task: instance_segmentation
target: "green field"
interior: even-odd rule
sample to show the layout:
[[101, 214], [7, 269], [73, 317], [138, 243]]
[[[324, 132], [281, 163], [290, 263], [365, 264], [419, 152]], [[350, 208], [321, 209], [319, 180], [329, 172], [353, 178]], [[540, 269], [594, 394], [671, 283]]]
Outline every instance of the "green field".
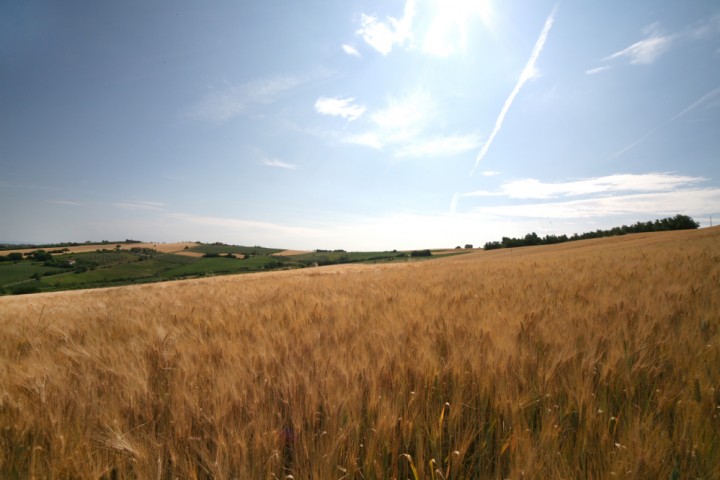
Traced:
[[251, 247], [214, 244], [202, 244], [187, 250], [214, 255], [236, 254], [239, 258], [228, 258], [224, 256], [201, 257], [173, 254], [165, 254], [149, 249], [126, 250], [120, 251], [106, 249], [101, 244], [95, 252], [59, 254], [53, 255], [48, 261], [42, 262], [29, 257], [17, 262], [6, 261], [0, 262], [0, 294], [13, 294], [85, 288], [92, 288], [151, 282], [211, 275], [234, 274], [359, 262], [366, 263], [425, 260], [432, 257], [410, 257], [409, 253], [396, 251], [370, 252], [322, 251], [284, 257], [270, 256], [283, 250], [255, 246]]
[[269, 255], [283, 251], [280, 249], [266, 248], [257, 246], [249, 247], [245, 246], [227, 245], [205, 244], [200, 244], [202, 245], [195, 246], [188, 249], [190, 251], [202, 253], [209, 253], [224, 254], [228, 253], [248, 255]]
[[388, 251], [382, 252], [347, 252], [341, 251], [323, 252], [321, 251], [287, 257], [293, 261], [299, 262], [306, 265], [317, 263], [319, 265], [360, 262], [379, 261], [388, 261], [407, 257], [405, 253]]
[[265, 266], [278, 261], [274, 258], [269, 256], [258, 256], [247, 259], [227, 258], [223, 257], [207, 258], [202, 258], [198, 259], [192, 263], [169, 270], [163, 273], [163, 277], [168, 278], [219, 274], [238, 273], [265, 270]]
[[186, 256], [171, 254], [161, 254], [146, 260], [136, 260], [132, 263], [124, 262], [80, 273], [70, 273], [44, 278], [41, 282], [51, 288], [73, 288], [79, 286], [94, 286], [109, 283], [126, 283], [141, 279], [151, 279], [160, 280], [164, 277], [164, 273], [185, 265], [196, 263], [201, 259]]
[[27, 260], [19, 262], [7, 262], [0, 265], [0, 286], [6, 287], [16, 283], [30, 280], [35, 274], [44, 275], [47, 273], [60, 273], [64, 270], [57, 268], [43, 266], [43, 262], [37, 262]]

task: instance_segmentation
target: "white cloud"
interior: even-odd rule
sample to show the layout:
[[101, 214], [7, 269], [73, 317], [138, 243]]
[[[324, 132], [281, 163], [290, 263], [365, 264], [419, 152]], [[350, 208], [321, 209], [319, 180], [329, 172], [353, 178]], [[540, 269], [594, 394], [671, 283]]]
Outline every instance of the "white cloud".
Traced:
[[561, 202], [495, 206], [479, 207], [473, 210], [478, 213], [509, 217], [557, 219], [580, 218], [595, 218], [622, 215], [667, 216], [679, 213], [693, 215], [705, 215], [712, 214], [720, 210], [720, 188], [710, 188], [708, 189], [681, 189], [673, 191], [625, 195], [576, 200]]
[[481, 143], [480, 136], [476, 134], [469, 134], [465, 135], [456, 135], [440, 136], [424, 139], [420, 138], [413, 142], [399, 147], [395, 153], [395, 157], [412, 157], [431, 156], [454, 155], [476, 149]]
[[673, 215], [679, 213], [691, 215], [710, 215], [720, 210], [720, 188], [698, 188], [697, 184], [708, 180], [706, 178], [663, 173], [621, 174], [555, 183], [545, 183], [535, 179], [523, 179], [504, 182], [497, 191], [478, 191], [454, 195], [451, 201], [451, 211], [455, 211], [461, 198], [482, 197], [503, 197], [509, 200], [541, 200], [556, 199], [552, 202], [514, 203], [477, 206], [470, 211], [478, 214], [512, 218], [568, 219], [597, 218], [610, 225], [613, 217], [623, 215], [654, 217]]
[[498, 171], [494, 171], [488, 170], [487, 171], [483, 171], [479, 173], [483, 176], [484, 176], [488, 177], [500, 175], [502, 173]]
[[120, 208], [134, 210], [145, 210], [160, 211], [164, 211], [166, 204], [158, 202], [136, 201], [124, 201], [122, 202], [114, 203], [113, 206]]
[[664, 53], [669, 49], [674, 39], [672, 35], [652, 35], [645, 39], [637, 42], [624, 49], [613, 54], [603, 59], [605, 61], [621, 58], [626, 58], [631, 64], [644, 65], [651, 64]]
[[383, 136], [387, 137], [389, 141], [400, 141], [411, 139], [424, 130], [433, 119], [437, 117], [438, 106], [428, 91], [416, 90], [400, 97], [390, 97], [386, 108], [377, 111], [371, 115], [372, 122], [383, 132]]
[[293, 164], [287, 163], [277, 159], [273, 158], [263, 158], [260, 162], [260, 164], [265, 166], [290, 170], [297, 170], [297, 166]]
[[535, 179], [521, 179], [504, 182], [497, 191], [478, 191], [462, 194], [465, 197], [488, 197], [495, 196], [516, 199], [546, 199], [562, 197], [625, 192], [646, 192], [669, 191], [699, 183], [708, 180], [702, 177], [695, 177], [669, 174], [665, 173], [649, 173], [645, 174], [616, 174], [607, 176], [553, 183], [545, 183]]
[[460, 199], [463, 195], [459, 193], [454, 193], [451, 199], [450, 207], [450, 211], [451, 213], [455, 213]]
[[358, 119], [366, 110], [367, 107], [353, 104], [355, 98], [327, 97], [320, 97], [316, 102], [314, 106], [317, 112], [324, 115], [339, 116], [350, 121]]
[[376, 133], [372, 132], [365, 132], [367, 133], [347, 135], [341, 138], [343, 142], [356, 145], [369, 147], [378, 150], [382, 150], [385, 144]]
[[270, 242], [275, 242], [284, 235], [290, 238], [307, 237], [313, 237], [322, 232], [316, 229], [301, 227], [297, 227], [272, 223], [230, 218], [186, 214], [180, 213], [170, 213], [165, 217], [193, 225], [198, 225], [210, 228], [215, 231], [222, 232], [218, 237], [239, 236], [242, 238], [270, 238]]
[[308, 81], [310, 77], [291, 76], [277, 76], [233, 86], [216, 91], [212, 91], [203, 96], [186, 114], [191, 118], [206, 121], [225, 122], [248, 111], [252, 105], [273, 103], [282, 95]]
[[71, 206], [86, 206], [86, 204], [80, 202], [61, 200], [49, 200], [48, 203]]
[[500, 130], [504, 121], [505, 117], [515, 98], [518, 94], [525, 83], [530, 79], [538, 75], [535, 65], [540, 54], [544, 46], [554, 21], [555, 14], [557, 10], [557, 4], [551, 12], [545, 22], [542, 30], [536, 42], [530, 57], [523, 70], [515, 86], [506, 100], [496, 120], [494, 128], [489, 137], [476, 157], [475, 164], [471, 172], [471, 176], [487, 153], [495, 137]]
[[258, 160], [258, 164], [264, 166], [275, 168], [279, 168], [289, 170], [297, 170], [298, 167], [296, 165], [286, 162], [274, 157], [268, 155], [262, 150], [258, 148], [253, 148], [254, 152]]
[[428, 133], [440, 116], [439, 107], [427, 91], [415, 90], [399, 97], [389, 97], [386, 107], [371, 114], [368, 119], [374, 128], [363, 133], [343, 135], [340, 140], [350, 144], [366, 146], [379, 150], [389, 149], [396, 158], [412, 157], [454, 155], [477, 148], [481, 143], [480, 137], [477, 133], [463, 134], [446, 134]]
[[388, 17], [387, 22], [382, 22], [374, 15], [361, 14], [361, 26], [355, 33], [362, 37], [365, 42], [383, 55], [388, 55], [396, 44], [402, 46], [411, 40], [412, 36], [412, 24], [415, 13], [415, 0], [407, 0], [404, 9], [403, 17], [399, 20], [393, 17]]
[[352, 46], [347, 44], [343, 44], [342, 47], [343, 51], [350, 56], [361, 57], [361, 55], [357, 49]]
[[[659, 24], [654, 23], [644, 28], [643, 32], [647, 37], [635, 43], [602, 59], [603, 63], [615, 60], [625, 60], [634, 65], [648, 65], [652, 64], [673, 47], [684, 42], [692, 42], [706, 40], [720, 33], [720, 15], [716, 15], [708, 19], [704, 19], [692, 26], [671, 34], [661, 34]], [[602, 66], [585, 71], [589, 74], [598, 73], [611, 67]]]
[[612, 67], [608, 66], [602, 66], [590, 69], [589, 69], [584, 72], [588, 75], [594, 75], [610, 69]]

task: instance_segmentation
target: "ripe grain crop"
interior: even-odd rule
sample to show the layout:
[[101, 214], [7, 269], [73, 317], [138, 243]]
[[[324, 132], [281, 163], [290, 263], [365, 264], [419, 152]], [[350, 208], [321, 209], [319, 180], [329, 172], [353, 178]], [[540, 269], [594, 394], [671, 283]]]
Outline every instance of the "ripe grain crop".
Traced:
[[226, 478], [365, 479], [554, 478], [720, 478], [720, 228], [636, 235], [548, 246], [474, 253], [426, 262], [379, 265], [350, 265], [125, 287], [0, 298], [0, 478]]

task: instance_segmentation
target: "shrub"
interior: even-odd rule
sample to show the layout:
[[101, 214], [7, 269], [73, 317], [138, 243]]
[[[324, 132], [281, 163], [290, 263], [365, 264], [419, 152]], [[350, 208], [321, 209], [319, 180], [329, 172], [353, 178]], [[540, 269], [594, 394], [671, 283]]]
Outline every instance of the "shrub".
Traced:
[[29, 294], [41, 292], [39, 286], [34, 282], [32, 283], [22, 284], [12, 288], [10, 292], [15, 295]]

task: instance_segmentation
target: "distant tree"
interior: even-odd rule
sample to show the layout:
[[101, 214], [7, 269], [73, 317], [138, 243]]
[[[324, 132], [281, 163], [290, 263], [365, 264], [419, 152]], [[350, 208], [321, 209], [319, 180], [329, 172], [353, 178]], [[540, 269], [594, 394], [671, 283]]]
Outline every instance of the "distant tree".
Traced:
[[699, 222], [694, 221], [691, 217], [684, 215], [679, 214], [669, 219], [667, 219], [669, 224], [672, 228], [677, 230], [684, 229], [696, 229], [700, 226]]
[[432, 252], [428, 249], [424, 249], [426, 250], [416, 250], [411, 252], [410, 256], [413, 257], [427, 257], [432, 256]]
[[542, 242], [538, 235], [534, 232], [531, 233], [527, 234], [524, 238], [524, 245], [527, 246], [533, 246], [538, 245]]
[[490, 250], [503, 248], [503, 244], [501, 242], [497, 241], [492, 241], [490, 242], [486, 242], [484, 246], [484, 250]]
[[594, 231], [587, 232], [580, 234], [576, 233], [569, 237], [563, 234], [559, 236], [553, 235], [547, 235], [541, 238], [534, 232], [528, 234], [521, 238], [517, 238], [503, 237], [501, 242], [487, 242], [484, 247], [485, 251], [497, 248], [509, 248], [533, 245], [545, 245], [587, 239], [615, 236], [636, 233], [689, 229], [697, 229], [701, 225], [688, 216], [679, 214], [674, 217], [670, 217], [653, 221], [641, 222], [641, 221], [629, 226], [625, 225], [607, 230], [598, 229]]
[[43, 262], [52, 260], [52, 254], [44, 250], [35, 250], [37, 251], [31, 252], [31, 254], [32, 258], [37, 261], [41, 261]]
[[39, 287], [33, 283], [24, 283], [11, 289], [11, 293], [16, 295], [29, 294], [36, 293], [40, 291]]
[[17, 252], [13, 252], [5, 256], [0, 256], [0, 260], [9, 261], [15, 262], [24, 260], [23, 259], [23, 255], [21, 253]]

